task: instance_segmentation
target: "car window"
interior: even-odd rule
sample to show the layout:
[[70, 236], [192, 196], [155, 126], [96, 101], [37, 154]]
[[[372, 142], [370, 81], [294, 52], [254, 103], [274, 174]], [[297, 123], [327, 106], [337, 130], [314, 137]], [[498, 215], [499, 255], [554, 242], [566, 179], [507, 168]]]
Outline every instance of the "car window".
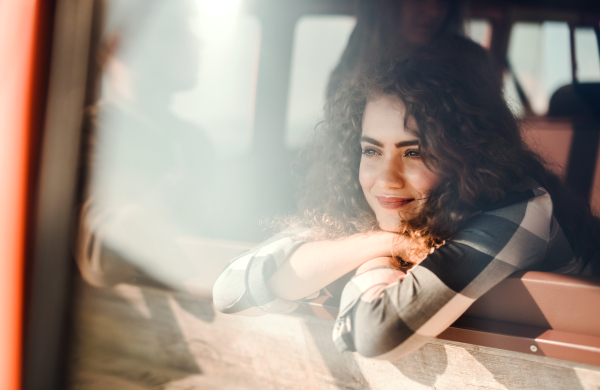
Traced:
[[590, 27], [580, 27], [575, 29], [575, 46], [577, 69], [577, 77], [579, 82], [596, 82], [600, 81], [600, 57], [598, 49], [598, 41], [594, 29]]
[[544, 115], [548, 109], [550, 97], [558, 88], [571, 82], [570, 39], [568, 23], [560, 22], [528, 23], [518, 22], [513, 26], [510, 36], [508, 52], [508, 60], [514, 73], [530, 102], [532, 110], [538, 115]]
[[465, 27], [465, 31], [470, 38], [474, 41], [480, 44], [484, 48], [488, 49], [491, 43], [492, 29], [491, 23], [485, 19], [472, 19], [467, 22]]
[[337, 64], [347, 43], [355, 24], [355, 16], [334, 15], [332, 16], [307, 16], [300, 19], [296, 24], [293, 50], [290, 83], [290, 89], [287, 113], [285, 141], [286, 147], [292, 149], [297, 149], [303, 146], [308, 140], [315, 126], [322, 118], [322, 113], [325, 100], [325, 93], [328, 80], [331, 73]]
[[[523, 109], [517, 97], [513, 75], [519, 83], [530, 103], [533, 111], [536, 115], [546, 115], [552, 94], [559, 88], [572, 82], [572, 72], [570, 38], [569, 25], [565, 22], [555, 22], [533, 23], [517, 22], [511, 30], [508, 52], [508, 60], [513, 74], [505, 80], [505, 89], [516, 114], [523, 115]], [[597, 41], [593, 28], [585, 28], [577, 27], [575, 31], [576, 73], [579, 82], [593, 82], [600, 81], [600, 66]]]

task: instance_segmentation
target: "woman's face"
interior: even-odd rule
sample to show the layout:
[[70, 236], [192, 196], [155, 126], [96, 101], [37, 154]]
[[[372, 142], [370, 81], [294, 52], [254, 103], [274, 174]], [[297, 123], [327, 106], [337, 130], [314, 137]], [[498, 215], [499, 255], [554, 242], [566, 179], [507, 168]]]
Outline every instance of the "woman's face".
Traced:
[[429, 193], [438, 183], [439, 177], [425, 166], [420, 156], [419, 147], [419, 139], [408, 130], [416, 130], [416, 124], [412, 116], [404, 126], [405, 106], [397, 96], [382, 95], [367, 103], [363, 117], [361, 142], [362, 154], [359, 172], [359, 180], [368, 203], [374, 212], [382, 230], [397, 231], [402, 220], [408, 220], [416, 216]]

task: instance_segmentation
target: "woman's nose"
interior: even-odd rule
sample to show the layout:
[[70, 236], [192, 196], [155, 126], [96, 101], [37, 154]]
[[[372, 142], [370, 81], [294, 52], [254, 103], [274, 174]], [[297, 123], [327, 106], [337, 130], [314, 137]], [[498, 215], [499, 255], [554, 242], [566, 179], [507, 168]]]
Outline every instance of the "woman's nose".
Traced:
[[403, 167], [401, 163], [394, 161], [396, 159], [388, 159], [383, 161], [377, 179], [378, 184], [383, 188], [400, 188], [404, 187]]

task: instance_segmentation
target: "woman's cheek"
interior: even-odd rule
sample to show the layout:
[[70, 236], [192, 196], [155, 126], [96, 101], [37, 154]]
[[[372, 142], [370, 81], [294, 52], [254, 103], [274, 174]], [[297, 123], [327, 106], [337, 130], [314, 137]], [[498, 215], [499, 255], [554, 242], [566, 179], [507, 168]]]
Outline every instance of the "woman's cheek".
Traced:
[[421, 194], [424, 195], [432, 190], [436, 187], [439, 182], [439, 176], [437, 175], [422, 164], [407, 164], [405, 167], [405, 178], [407, 182], [409, 182], [412, 188]]
[[375, 181], [376, 177], [376, 171], [373, 166], [373, 164], [369, 164], [369, 162], [363, 159], [360, 164], [359, 173], [359, 182], [364, 192], [368, 192], [373, 185]]

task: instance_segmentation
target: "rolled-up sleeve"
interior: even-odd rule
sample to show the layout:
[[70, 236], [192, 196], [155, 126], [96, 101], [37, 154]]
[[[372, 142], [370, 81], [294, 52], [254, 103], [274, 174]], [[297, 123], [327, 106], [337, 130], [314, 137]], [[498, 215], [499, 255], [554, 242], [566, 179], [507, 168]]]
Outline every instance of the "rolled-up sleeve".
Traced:
[[530, 198], [479, 214], [468, 221], [465, 227], [443, 246], [436, 250], [402, 279], [392, 270], [373, 269], [355, 277], [347, 284], [342, 295], [340, 311], [334, 327], [333, 340], [340, 351], [358, 351], [362, 356], [393, 360], [417, 349], [451, 325], [475, 300], [512, 273], [520, 269], [530, 268], [540, 263], [546, 255], [552, 216], [552, 203], [548, 194], [542, 189], [530, 190]]
[[265, 242], [232, 260], [219, 276], [213, 288], [213, 302], [217, 310], [226, 314], [259, 315], [270, 313], [286, 313], [294, 311], [299, 306], [297, 302], [283, 300], [272, 293], [268, 286], [267, 282], [288, 257], [292, 255], [304, 242], [295, 238], [303, 230], [288, 230], [277, 235]]

